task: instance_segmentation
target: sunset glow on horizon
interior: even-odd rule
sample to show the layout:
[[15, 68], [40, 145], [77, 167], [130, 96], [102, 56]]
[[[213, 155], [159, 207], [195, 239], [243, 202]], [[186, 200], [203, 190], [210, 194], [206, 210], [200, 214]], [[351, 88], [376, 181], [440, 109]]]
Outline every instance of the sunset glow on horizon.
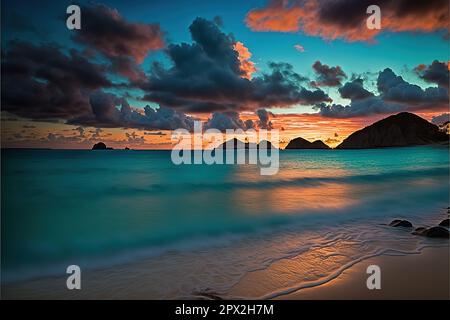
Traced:
[[[280, 133], [280, 147], [284, 148], [290, 140], [300, 136], [310, 141], [321, 140], [333, 149], [352, 133], [392, 114], [408, 111], [434, 122], [448, 114], [448, 77], [449, 71], [448, 30], [437, 12], [449, 18], [444, 6], [412, 8], [408, 15], [402, 15], [400, 8], [390, 3], [383, 7], [383, 29], [369, 31], [365, 26], [367, 15], [364, 8], [357, 6], [347, 13], [353, 21], [347, 24], [326, 10], [327, 1], [309, 1], [290, 4], [279, 0], [254, 0], [243, 3], [239, 1], [209, 3], [198, 1], [193, 5], [177, 0], [172, 4], [156, 2], [125, 5], [119, 1], [109, 0], [100, 5], [81, 1], [83, 24], [81, 30], [68, 30], [59, 17], [65, 10], [64, 4], [41, 3], [46, 8], [26, 25], [16, 23], [22, 9], [33, 10], [34, 3], [6, 1], [2, 15], [2, 101], [1, 122], [2, 148], [44, 148], [89, 149], [99, 140], [116, 149], [172, 149], [171, 132], [178, 128], [191, 130], [193, 121], [201, 119], [205, 128], [230, 129], [277, 129]], [[175, 4], [180, 7], [178, 20], [172, 20], [170, 7]], [[339, 1], [332, 6], [337, 13], [346, 9]], [[195, 6], [195, 13], [188, 9]]]

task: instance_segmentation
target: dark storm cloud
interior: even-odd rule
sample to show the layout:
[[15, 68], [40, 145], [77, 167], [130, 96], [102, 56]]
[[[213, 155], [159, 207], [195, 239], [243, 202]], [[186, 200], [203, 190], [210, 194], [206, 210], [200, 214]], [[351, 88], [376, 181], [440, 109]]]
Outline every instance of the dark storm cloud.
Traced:
[[161, 49], [164, 45], [163, 32], [158, 24], [134, 23], [126, 21], [117, 10], [108, 7], [100, 4], [93, 4], [81, 7], [82, 17], [82, 28], [76, 32], [74, 38], [74, 40], [98, 51], [111, 60], [116, 70], [126, 77], [136, 80], [136, 76], [140, 74], [137, 65], [143, 61], [147, 55], [149, 51]]
[[116, 73], [121, 75], [127, 78], [134, 84], [141, 82], [146, 81], [146, 77], [145, 74], [138, 64], [132, 58], [124, 56], [119, 57], [110, 57], [111, 65], [110, 69], [112, 73]]
[[76, 50], [70, 50], [67, 54], [55, 45], [48, 44], [36, 45], [29, 43], [14, 41], [9, 43], [9, 45], [5, 52], [2, 52], [2, 62], [1, 66], [2, 76], [2, 106], [5, 111], [24, 117], [34, 119], [69, 119], [75, 115], [79, 115], [89, 112], [90, 107], [87, 95], [91, 90], [112, 86], [105, 74], [106, 67], [92, 63]]
[[312, 91], [302, 87], [300, 83], [304, 78], [294, 72], [291, 65], [273, 63], [269, 64], [270, 72], [250, 79], [244, 78], [245, 73], [241, 70], [237, 51], [233, 49], [234, 39], [220, 31], [216, 23], [198, 17], [189, 28], [194, 44], [181, 43], [169, 45], [166, 52], [173, 65], [170, 69], [165, 69], [158, 64], [154, 64], [147, 84], [141, 88], [147, 91], [144, 99], [181, 110], [199, 112], [256, 110], [262, 105], [274, 107], [287, 107], [297, 104], [313, 104], [325, 101], [331, 101], [327, 94], [318, 89]]
[[204, 126], [205, 129], [215, 128], [221, 131], [225, 131], [227, 129], [240, 129], [245, 130], [252, 129], [256, 129], [256, 128], [269, 130], [273, 128], [272, 124], [270, 120], [271, 113], [264, 109], [259, 109], [254, 112], [258, 117], [256, 123], [250, 119], [244, 121], [240, 117], [239, 113], [234, 111], [222, 112], [214, 112], [211, 118], [207, 120]]
[[[379, 73], [377, 81], [377, 87], [380, 94], [377, 96], [369, 96], [361, 99], [361, 95], [345, 96], [352, 100], [350, 104], [345, 106], [338, 104], [327, 105], [323, 103], [315, 106], [319, 111], [320, 114], [327, 117], [345, 118], [372, 115], [373, 114], [384, 114], [402, 111], [437, 110], [448, 108], [449, 97], [448, 96], [448, 89], [431, 87], [425, 89], [413, 84], [406, 82], [401, 76], [397, 76], [391, 69], [387, 68]], [[348, 87], [344, 90], [339, 90], [342, 96], [342, 91], [347, 93]]]
[[384, 100], [387, 101], [410, 104], [414, 106], [421, 106], [430, 105], [430, 107], [440, 107], [443, 105], [448, 104], [448, 90], [441, 87], [436, 88], [432, 87], [427, 88], [424, 90], [419, 86], [406, 82], [401, 76], [397, 76], [391, 69], [387, 68], [380, 72], [377, 81], [377, 88]]
[[114, 127], [133, 128], [151, 130], [172, 130], [182, 128], [192, 131], [194, 119], [170, 108], [160, 107], [156, 110], [147, 105], [142, 112], [133, 108], [128, 104], [126, 100], [109, 93], [105, 93], [101, 91], [96, 91], [90, 95], [91, 114], [73, 119], [67, 123], [72, 124], [76, 124], [88, 126], [103, 127]]
[[387, 103], [381, 98], [376, 96], [363, 99], [351, 101], [349, 105], [344, 106], [340, 104], [333, 104], [329, 105], [321, 104], [317, 105], [315, 108], [319, 109], [321, 115], [326, 117], [337, 118], [343, 118], [360, 117], [375, 114], [380, 114], [398, 112], [404, 110], [405, 108], [403, 105], [394, 103]]
[[319, 61], [316, 61], [312, 66], [317, 75], [317, 79], [311, 83], [314, 86], [340, 86], [343, 79], [347, 77], [343, 70], [342, 70], [340, 66], [333, 67], [323, 64]]
[[365, 89], [363, 85], [363, 79], [357, 78], [352, 81], [348, 82], [343, 86], [338, 89], [339, 92], [342, 98], [344, 98], [352, 100], [357, 100], [366, 98], [370, 97], [374, 95], [373, 93]]
[[211, 118], [207, 120], [207, 121], [204, 125], [204, 130], [211, 129], [217, 129], [221, 131], [225, 131], [227, 129], [239, 129], [246, 130], [254, 128], [254, 124], [252, 120], [243, 121], [240, 117], [238, 112], [232, 111], [222, 113], [218, 112], [214, 112]]
[[[246, 17], [246, 24], [255, 31], [302, 32], [311, 36], [319, 36], [326, 39], [344, 39], [348, 41], [365, 41], [372, 42], [374, 37], [382, 31], [395, 32], [409, 31], [414, 32], [434, 32], [438, 30], [444, 30], [448, 35], [449, 4], [448, 0], [379, 0], [375, 2], [371, 0], [319, 0], [315, 1], [297, 0], [288, 1], [282, 0], [270, 0], [266, 7], [251, 10]], [[370, 30], [366, 28], [367, 8], [371, 5], [377, 5], [381, 8], [382, 30]]]
[[[6, 51], [2, 52], [2, 106], [5, 111], [25, 118], [37, 120], [65, 120], [69, 124], [73, 124], [100, 127], [120, 127], [154, 129], [171, 129], [182, 128], [191, 129], [193, 125], [193, 119], [180, 112], [167, 108], [162, 107], [156, 110], [147, 107], [141, 112], [130, 107], [125, 99], [104, 93], [97, 90], [114, 86], [105, 76], [110, 67], [92, 63], [81, 53], [73, 49], [65, 53], [59, 46], [48, 44], [36, 45], [29, 43], [15, 41], [10, 43]], [[112, 61], [131, 62], [121, 57]], [[140, 70], [136, 69], [136, 77], [142, 77]], [[121, 106], [120, 111], [116, 106]]]
[[448, 88], [449, 86], [449, 78], [450, 72], [447, 63], [434, 60], [431, 65], [426, 65], [422, 64], [416, 67], [414, 70], [418, 75], [421, 78], [427, 82], [436, 84], [441, 87]]
[[259, 119], [257, 122], [259, 128], [261, 129], [265, 129], [269, 130], [273, 128], [272, 123], [270, 120], [271, 113], [264, 109], [259, 109], [255, 112]]
[[82, 17], [82, 28], [76, 32], [75, 40], [88, 45], [93, 48], [101, 52], [106, 56], [111, 57], [117, 57], [126, 56], [133, 57], [136, 61], [141, 62], [146, 56], [148, 51], [160, 49], [164, 46], [163, 34], [158, 24], [132, 23], [127, 21], [120, 15], [118, 11], [101, 4], [95, 4], [81, 7]]

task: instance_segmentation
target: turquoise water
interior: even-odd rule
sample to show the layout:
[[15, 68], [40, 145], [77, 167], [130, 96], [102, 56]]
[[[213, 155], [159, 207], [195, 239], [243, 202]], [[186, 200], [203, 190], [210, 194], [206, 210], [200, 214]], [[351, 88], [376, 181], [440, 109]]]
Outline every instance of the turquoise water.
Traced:
[[284, 229], [293, 227], [319, 234], [330, 232], [329, 227], [351, 222], [362, 223], [375, 220], [385, 224], [395, 217], [425, 219], [427, 214], [448, 207], [449, 151], [447, 147], [413, 147], [369, 150], [292, 150], [280, 152], [280, 171], [274, 176], [261, 176], [256, 165], [173, 165], [170, 160], [170, 151], [127, 151], [123, 150], [103, 151], [77, 150], [2, 150], [1, 182], [2, 236], [2, 278], [6, 281], [47, 275], [69, 264], [77, 264], [91, 268], [159, 255], [168, 251], [206, 249], [230, 237], [255, 238], [268, 232], [283, 233]]

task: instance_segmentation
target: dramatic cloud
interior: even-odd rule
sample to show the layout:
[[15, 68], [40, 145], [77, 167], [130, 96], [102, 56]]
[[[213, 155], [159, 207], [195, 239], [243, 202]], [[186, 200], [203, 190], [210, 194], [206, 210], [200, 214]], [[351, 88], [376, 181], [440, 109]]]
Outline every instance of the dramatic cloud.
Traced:
[[380, 95], [376, 97], [363, 88], [362, 80], [358, 79], [348, 83], [339, 89], [342, 96], [351, 100], [350, 104], [346, 106], [335, 104], [327, 105], [323, 103], [315, 106], [321, 115], [326, 117], [345, 118], [364, 116], [375, 114], [385, 114], [404, 111], [443, 110], [448, 108], [449, 97], [448, 96], [448, 90], [441, 88], [431, 87], [424, 89], [416, 85], [406, 82], [401, 76], [397, 76], [391, 69], [387, 68], [379, 73], [377, 81], [377, 87]]
[[[37, 120], [64, 120], [69, 124], [86, 125], [98, 127], [122, 127], [152, 129], [170, 129], [185, 128], [190, 130], [193, 126], [193, 119], [180, 112], [167, 108], [161, 107], [157, 110], [147, 107], [143, 110], [130, 108], [126, 100], [97, 90], [113, 86], [106, 76], [108, 67], [91, 63], [82, 53], [72, 49], [66, 54], [58, 46], [46, 44], [38, 45], [15, 41], [10, 43], [6, 51], [2, 52], [2, 106], [5, 111], [25, 118]], [[81, 126], [78, 131], [83, 135]], [[60, 139], [54, 135], [53, 139]], [[116, 107], [120, 105], [120, 110]]]
[[9, 43], [7, 50], [2, 53], [2, 62], [1, 66], [2, 76], [2, 109], [12, 113], [29, 119], [69, 119], [75, 115], [80, 115], [90, 112], [88, 93], [92, 90], [112, 86], [105, 74], [106, 67], [91, 63], [80, 53], [73, 49], [66, 54], [58, 47], [54, 45], [37, 45], [15, 41]]
[[240, 64], [240, 69], [244, 75], [241, 75], [245, 78], [250, 79], [252, 78], [252, 74], [257, 71], [257, 70], [254, 64], [250, 59], [252, 55], [248, 49], [240, 42], [236, 42], [234, 45], [234, 50], [238, 52], [238, 57]]
[[401, 111], [405, 110], [405, 106], [400, 104], [391, 103], [387, 103], [379, 97], [375, 97], [375, 96], [360, 100], [351, 101], [350, 105], [345, 106], [338, 104], [332, 104], [330, 105], [320, 104], [315, 107], [320, 110], [320, 114], [325, 117], [339, 118], [343, 118], [360, 117], [369, 115], [374, 114], [379, 114], [392, 113]]
[[[314, 1], [296, 0], [271, 0], [265, 8], [252, 10], [247, 14], [246, 23], [253, 31], [303, 32], [308, 35], [319, 36], [326, 39], [335, 39], [340, 38], [350, 41], [369, 41], [380, 32], [385, 31], [397, 32], [410, 31], [432, 32], [438, 30], [448, 30], [449, 6], [448, 0], [401, 0], [395, 1], [379, 0], [375, 3], [370, 0], [318, 0]], [[366, 12], [367, 6], [375, 4], [381, 8], [382, 16], [382, 30], [369, 30], [366, 26], [366, 20], [368, 16]]]
[[207, 120], [207, 121], [204, 125], [204, 129], [216, 129], [221, 131], [225, 131], [227, 129], [235, 129], [233, 130], [239, 129], [246, 130], [254, 128], [254, 124], [252, 120], [243, 121], [240, 117], [238, 113], [233, 111], [225, 112], [224, 113], [214, 112], [211, 118]]
[[343, 70], [342, 70], [340, 66], [333, 67], [329, 67], [328, 65], [323, 64], [319, 61], [316, 61], [312, 66], [317, 75], [317, 80], [310, 83], [314, 86], [340, 86], [343, 79], [347, 77]]
[[363, 80], [359, 78], [357, 78], [352, 81], [348, 82], [343, 86], [338, 89], [339, 92], [342, 98], [344, 98], [352, 100], [358, 100], [370, 97], [374, 95], [374, 94], [364, 88], [363, 84]]
[[272, 123], [270, 120], [271, 113], [264, 109], [259, 109], [255, 111], [259, 119], [257, 122], [258, 127], [261, 129], [265, 129], [269, 130], [273, 128]]
[[397, 76], [391, 69], [387, 68], [378, 74], [377, 87], [383, 99], [386, 101], [409, 104], [413, 107], [419, 107], [442, 108], [442, 106], [448, 106], [448, 90], [441, 87], [436, 88], [432, 87], [427, 88], [424, 90], [419, 86], [406, 82], [401, 76]]
[[205, 122], [204, 127], [205, 129], [214, 128], [224, 132], [227, 129], [240, 129], [244, 130], [253, 129], [257, 129], [255, 128], [270, 130], [273, 128], [270, 118], [272, 114], [264, 109], [259, 109], [255, 111], [256, 116], [257, 114], [258, 119], [256, 123], [250, 119], [244, 121], [240, 117], [239, 113], [234, 111], [222, 112], [214, 112], [211, 117]]
[[134, 81], [142, 78], [142, 75], [137, 65], [143, 61], [147, 55], [149, 51], [160, 49], [164, 47], [163, 33], [158, 24], [151, 24], [127, 22], [116, 10], [100, 4], [94, 4], [81, 7], [82, 17], [82, 28], [75, 33], [74, 40], [98, 51], [111, 60], [114, 70]]
[[125, 56], [132, 57], [139, 63], [143, 61], [149, 51], [163, 48], [164, 44], [162, 32], [158, 24], [131, 23], [124, 20], [117, 10], [98, 4], [95, 5], [83, 6], [81, 10], [82, 14], [82, 28], [76, 32], [75, 39], [80, 42], [89, 45], [89, 47], [94, 48], [108, 57], [120, 57]]
[[449, 86], [449, 78], [450, 72], [447, 63], [434, 60], [431, 65], [426, 65], [422, 64], [418, 66], [414, 69], [418, 76], [427, 82], [436, 84], [441, 87], [448, 88]]
[[110, 58], [111, 64], [111, 72], [119, 74], [131, 80], [134, 83], [139, 83], [147, 81], [145, 74], [139, 66], [133, 59], [129, 57], [124, 56], [122, 57], [114, 57]]
[[68, 122], [70, 124], [76, 124], [99, 127], [114, 127], [133, 128], [151, 130], [172, 130], [182, 128], [189, 130], [193, 130], [193, 123], [194, 119], [182, 113], [166, 107], [160, 107], [156, 110], [147, 105], [143, 111], [138, 109], [132, 108], [125, 99], [116, 96], [112, 94], [97, 91], [90, 95], [91, 115], [76, 118]]
[[291, 65], [282, 63], [271, 63], [269, 67], [271, 71], [248, 79], [248, 71], [242, 68], [242, 55], [235, 49], [236, 43], [232, 38], [221, 32], [216, 24], [198, 17], [189, 27], [194, 44], [171, 44], [166, 51], [173, 67], [166, 69], [154, 63], [149, 81], [141, 88], [147, 92], [144, 99], [187, 112], [217, 112], [248, 110], [256, 110], [262, 106], [275, 107], [287, 107], [297, 104], [313, 104], [331, 100], [326, 93], [319, 89], [311, 91], [299, 85], [305, 78], [294, 72]]
[[[217, 115], [223, 114], [230, 118], [231, 113], [246, 110], [256, 111], [262, 107], [289, 107], [299, 104], [314, 105], [321, 102], [332, 102], [331, 98], [321, 89], [311, 90], [301, 86], [307, 79], [293, 71], [293, 67], [285, 63], [269, 63], [269, 72], [254, 76], [255, 69], [250, 60], [251, 54], [245, 46], [222, 32], [215, 23], [197, 17], [190, 27], [193, 44], [170, 45], [166, 51], [173, 64], [168, 70], [155, 62], [148, 77], [142, 71], [137, 64], [153, 46], [133, 50], [134, 44], [126, 42], [144, 37], [132, 36], [121, 42], [122, 49], [118, 43], [112, 48], [114, 40], [102, 42], [113, 35], [104, 30], [104, 38], [100, 37], [100, 31], [85, 31], [75, 37], [89, 47], [82, 53], [74, 49], [66, 51], [56, 45], [44, 44], [39, 45], [17, 41], [9, 43], [2, 55], [2, 104], [5, 111], [26, 118], [45, 121], [62, 120], [69, 124], [100, 127], [118, 127], [157, 130], [184, 128], [191, 130], [194, 120], [184, 112], [217, 113], [211, 120], [215, 123], [226, 121]], [[146, 91], [145, 99], [158, 103], [161, 107], [157, 110], [147, 107], [143, 110], [130, 107], [125, 99], [101, 90], [115, 86], [107, 77], [112, 70], [138, 81], [133, 84]], [[128, 28], [128, 32], [139, 34], [145, 27], [125, 22], [115, 11], [103, 6], [90, 6], [84, 17], [86, 23], [94, 23], [93, 17], [98, 14], [98, 21], [109, 21], [113, 29]], [[88, 59], [94, 59], [93, 48], [109, 58], [110, 65], [95, 64]], [[232, 117], [236, 124], [230, 127], [250, 128], [256, 126], [251, 119], [241, 123]], [[259, 110], [260, 127], [270, 127], [270, 122]], [[123, 35], [118, 30], [115, 35]]]

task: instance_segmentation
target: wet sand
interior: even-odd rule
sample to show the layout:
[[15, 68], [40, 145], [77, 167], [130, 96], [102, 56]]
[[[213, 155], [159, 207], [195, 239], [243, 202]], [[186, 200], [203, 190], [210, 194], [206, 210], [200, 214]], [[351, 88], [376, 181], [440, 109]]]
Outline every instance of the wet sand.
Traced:
[[[374, 257], [358, 262], [330, 281], [314, 287], [306, 288], [287, 294], [275, 296], [275, 299], [428, 299], [450, 299], [450, 285], [449, 246], [423, 249], [421, 253], [400, 256], [384, 255]], [[132, 266], [126, 265], [110, 269], [88, 272], [84, 278], [90, 285], [79, 290], [68, 291], [65, 287], [65, 277], [49, 278], [2, 286], [2, 299], [160, 299], [156, 289], [164, 283], [158, 283], [155, 279], [162, 278], [148, 272], [148, 262], [143, 262]], [[230, 296], [257, 296], [271, 280], [270, 270], [244, 276], [236, 287], [231, 288]], [[367, 290], [366, 281], [369, 276], [365, 271], [369, 265], [378, 265], [381, 269], [381, 290]], [[283, 260], [284, 268], [296, 269], [295, 258]], [[173, 274], [174, 277], [185, 277], [186, 273], [181, 274]], [[208, 297], [196, 296], [201, 299]], [[105, 282], [109, 283], [105, 288]]]
[[[314, 300], [325, 299], [398, 299], [450, 299], [450, 285], [449, 246], [438, 248], [425, 248], [420, 255], [394, 256], [383, 255], [362, 261], [349, 268], [336, 278], [325, 284], [311, 288], [305, 288], [293, 293], [276, 298], [279, 299], [310, 299]], [[381, 290], [369, 290], [366, 285], [366, 281], [369, 276], [365, 271], [369, 265], [378, 265], [381, 270]]]

